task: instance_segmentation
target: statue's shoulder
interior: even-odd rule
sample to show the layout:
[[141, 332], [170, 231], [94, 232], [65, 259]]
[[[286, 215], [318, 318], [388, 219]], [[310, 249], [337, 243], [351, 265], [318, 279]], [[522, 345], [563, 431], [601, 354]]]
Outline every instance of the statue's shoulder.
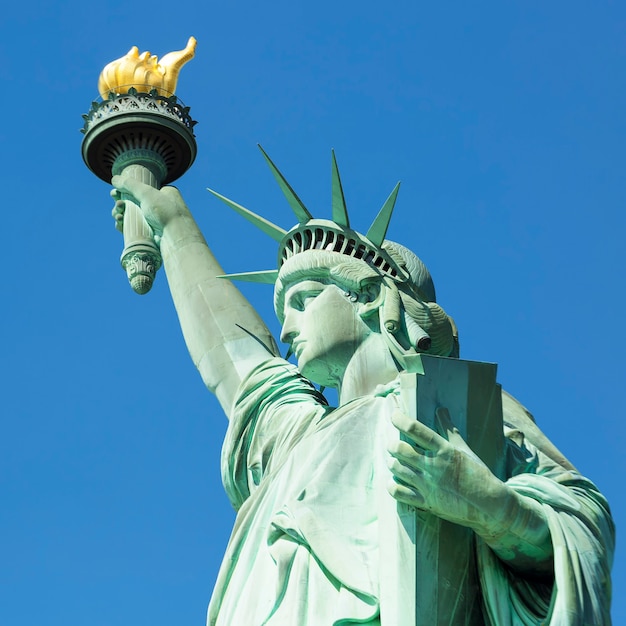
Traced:
[[537, 424], [534, 417], [527, 408], [511, 395], [503, 389], [502, 394], [502, 410], [504, 427], [515, 431], [519, 431], [523, 435], [524, 439], [530, 443], [554, 462], [565, 469], [575, 472], [575, 468], [569, 461], [556, 447], [540, 429]]
[[521, 427], [531, 422], [532, 424], [536, 424], [535, 418], [525, 406], [514, 397], [503, 389], [502, 392], [502, 404], [503, 418], [505, 423], [513, 427], [522, 429]]

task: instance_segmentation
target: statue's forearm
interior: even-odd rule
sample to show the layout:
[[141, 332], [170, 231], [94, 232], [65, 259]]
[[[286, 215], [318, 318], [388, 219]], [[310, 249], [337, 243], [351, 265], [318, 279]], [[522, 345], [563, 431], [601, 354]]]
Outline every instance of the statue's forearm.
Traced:
[[207, 245], [191, 214], [185, 211], [169, 222], [164, 228], [161, 243], [161, 251], [171, 292], [189, 352], [207, 387], [216, 394], [226, 413], [230, 411], [235, 393], [240, 382], [252, 368], [270, 356], [276, 353], [275, 343], [264, 323], [250, 304], [230, 281], [216, 278], [224, 272]]
[[503, 561], [516, 570], [530, 574], [544, 575], [552, 573], [553, 563], [553, 549], [547, 520], [543, 512], [541, 504], [530, 498], [521, 495], [507, 487], [508, 497], [500, 505], [501, 516], [486, 528], [474, 529], [497, 555]]

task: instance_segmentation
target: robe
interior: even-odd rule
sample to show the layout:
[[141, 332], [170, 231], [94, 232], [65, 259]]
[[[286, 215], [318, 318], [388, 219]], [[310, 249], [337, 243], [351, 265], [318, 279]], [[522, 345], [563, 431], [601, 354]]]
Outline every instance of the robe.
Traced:
[[[402, 406], [398, 381], [379, 387], [373, 395], [358, 398], [336, 408], [329, 407], [323, 396], [288, 362], [274, 357], [253, 370], [239, 388], [222, 452], [222, 475], [225, 489], [238, 514], [209, 607], [207, 626], [344, 626], [362, 624], [386, 626], [379, 590], [380, 533], [395, 532], [395, 528], [383, 528], [380, 522], [398, 505], [385, 488], [391, 477], [387, 464], [387, 445], [398, 433], [389, 420], [392, 413]], [[477, 536], [475, 544], [484, 625], [606, 626], [610, 624], [610, 571], [615, 533], [607, 503], [594, 485], [579, 474], [538, 429], [532, 418], [516, 400], [503, 393], [503, 405], [507, 483], [521, 495], [538, 501], [545, 509], [554, 549], [554, 577], [545, 580], [511, 571]]]

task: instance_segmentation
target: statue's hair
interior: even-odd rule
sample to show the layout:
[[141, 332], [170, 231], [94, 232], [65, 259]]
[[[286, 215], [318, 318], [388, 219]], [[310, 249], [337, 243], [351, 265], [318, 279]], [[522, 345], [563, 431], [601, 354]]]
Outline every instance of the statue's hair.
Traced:
[[[379, 310], [379, 330], [385, 337], [392, 353], [399, 361], [403, 355], [419, 352], [443, 356], [458, 356], [458, 342], [454, 323], [435, 301], [435, 290], [431, 276], [423, 262], [410, 250], [393, 242], [385, 241], [382, 247], [398, 265], [408, 272], [410, 280], [403, 282], [397, 282], [381, 273], [379, 269], [359, 259], [328, 250], [308, 250], [287, 259], [281, 267], [275, 287], [274, 306], [278, 318], [282, 324], [284, 320], [284, 295], [289, 286], [305, 280], [314, 280], [327, 284], [335, 284], [347, 292], [362, 293], [372, 286], [384, 290], [384, 297]], [[424, 341], [430, 338], [430, 345]]]

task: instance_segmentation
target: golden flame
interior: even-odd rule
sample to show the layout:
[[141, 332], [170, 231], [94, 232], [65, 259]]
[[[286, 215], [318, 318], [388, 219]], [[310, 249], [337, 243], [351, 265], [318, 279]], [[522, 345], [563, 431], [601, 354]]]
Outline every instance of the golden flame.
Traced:
[[156, 56], [147, 51], [140, 54], [137, 47], [133, 46], [126, 55], [108, 64], [101, 72], [98, 83], [98, 89], [101, 96], [106, 99], [111, 92], [118, 94], [127, 93], [129, 89], [133, 87], [139, 91], [148, 92], [155, 88], [160, 95], [169, 96], [174, 94], [181, 67], [194, 56], [197, 43], [195, 37], [190, 37], [185, 48], [179, 51], [171, 52], [162, 57], [160, 62]]

